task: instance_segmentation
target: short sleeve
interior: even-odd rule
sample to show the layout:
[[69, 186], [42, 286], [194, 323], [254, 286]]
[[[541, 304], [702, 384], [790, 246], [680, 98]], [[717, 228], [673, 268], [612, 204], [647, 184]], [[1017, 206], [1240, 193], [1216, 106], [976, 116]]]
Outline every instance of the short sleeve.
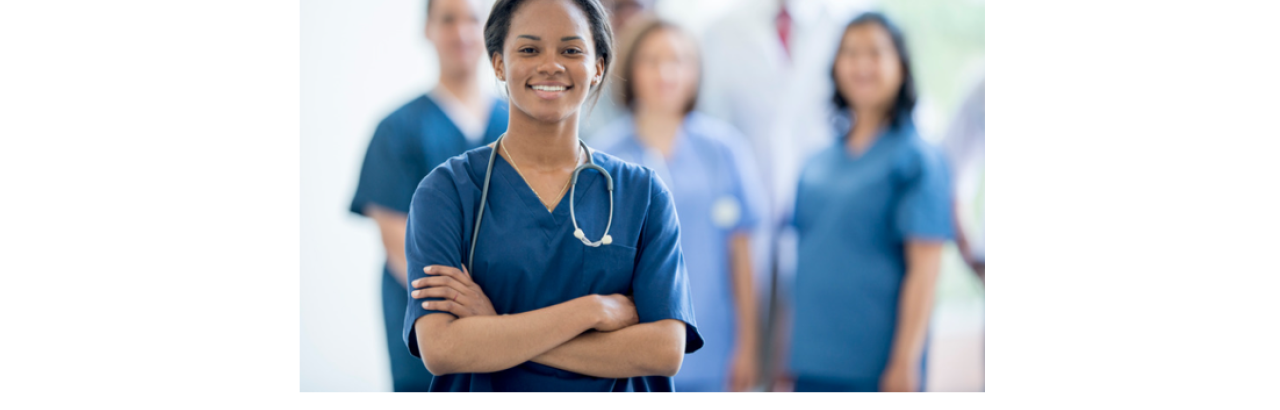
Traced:
[[939, 153], [927, 147], [919, 147], [913, 154], [904, 168], [905, 178], [895, 216], [898, 232], [903, 239], [948, 240], [953, 238], [951, 181], [947, 166]]
[[697, 329], [686, 268], [680, 246], [679, 226], [676, 211], [670, 193], [661, 180], [649, 172], [650, 200], [637, 246], [637, 262], [632, 281], [633, 296], [640, 323], [648, 323], [666, 319], [677, 319], [686, 324], [686, 353], [691, 353], [702, 347], [703, 341]]
[[[408, 279], [410, 283], [427, 275], [422, 271], [426, 266], [435, 265], [462, 267], [463, 218], [461, 201], [457, 189], [447, 171], [448, 161], [424, 178], [413, 194], [411, 208], [408, 214], [405, 243]], [[412, 355], [420, 357], [414, 324], [420, 317], [433, 313], [449, 313], [444, 311], [428, 310], [421, 307], [422, 302], [443, 299], [435, 298], [414, 299], [410, 297], [406, 310], [403, 333], [404, 340]]]
[[416, 150], [409, 146], [412, 140], [406, 136], [396, 120], [389, 117], [379, 124], [369, 145], [361, 169], [357, 189], [350, 207], [352, 213], [364, 215], [365, 207], [371, 203], [403, 213], [408, 213], [412, 196], [424, 172], [412, 155]]
[[766, 203], [765, 197], [761, 188], [764, 184], [753, 156], [750, 151], [742, 145], [740, 141], [746, 141], [745, 137], [736, 136], [727, 139], [727, 152], [731, 170], [733, 174], [733, 192], [741, 206], [741, 217], [733, 230], [741, 231], [754, 229], [765, 217], [766, 211], [765, 207]]

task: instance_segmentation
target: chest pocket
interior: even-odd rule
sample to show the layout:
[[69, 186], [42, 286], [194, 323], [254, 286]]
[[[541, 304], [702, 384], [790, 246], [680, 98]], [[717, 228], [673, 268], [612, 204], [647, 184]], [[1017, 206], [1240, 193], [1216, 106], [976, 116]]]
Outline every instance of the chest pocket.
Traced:
[[586, 286], [585, 293], [590, 294], [611, 294], [616, 293], [629, 294], [631, 290], [631, 284], [634, 271], [637, 252], [635, 248], [619, 245], [615, 243], [598, 247], [584, 247], [580, 283]]

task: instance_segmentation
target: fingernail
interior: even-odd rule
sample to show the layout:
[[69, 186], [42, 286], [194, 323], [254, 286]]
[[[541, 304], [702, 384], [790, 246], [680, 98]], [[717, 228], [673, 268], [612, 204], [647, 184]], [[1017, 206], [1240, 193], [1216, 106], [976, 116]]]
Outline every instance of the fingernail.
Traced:
[[425, 272], [430, 273], [432, 271], [432, 267], [428, 266], [429, 267], [425, 267], [424, 270]]
[[423, 302], [422, 306], [423, 306], [424, 309], [430, 309], [430, 302]]
[[419, 297], [421, 292], [422, 291], [414, 291], [413, 293], [412, 291], [412, 296], [415, 297]]

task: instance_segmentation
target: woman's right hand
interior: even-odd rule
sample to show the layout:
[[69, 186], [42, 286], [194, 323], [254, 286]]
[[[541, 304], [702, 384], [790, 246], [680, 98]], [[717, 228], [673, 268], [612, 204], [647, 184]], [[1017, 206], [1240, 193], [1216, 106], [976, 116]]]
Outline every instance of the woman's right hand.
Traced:
[[594, 329], [603, 332], [609, 332], [621, 329], [638, 323], [638, 317], [633, 300], [629, 296], [618, 294], [610, 295], [594, 295], [599, 307], [600, 319]]

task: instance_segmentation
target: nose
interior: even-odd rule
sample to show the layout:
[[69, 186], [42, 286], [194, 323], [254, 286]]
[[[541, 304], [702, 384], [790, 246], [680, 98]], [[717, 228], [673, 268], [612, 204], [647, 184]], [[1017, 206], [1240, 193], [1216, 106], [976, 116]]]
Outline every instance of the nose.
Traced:
[[558, 53], [543, 53], [538, 60], [536, 69], [539, 74], [550, 77], [565, 72], [565, 67], [558, 59]]

